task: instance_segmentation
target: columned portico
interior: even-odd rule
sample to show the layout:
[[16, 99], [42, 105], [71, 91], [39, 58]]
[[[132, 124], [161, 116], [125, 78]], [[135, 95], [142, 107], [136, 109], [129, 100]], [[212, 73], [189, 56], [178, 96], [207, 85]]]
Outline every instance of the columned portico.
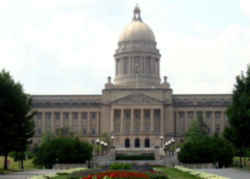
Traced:
[[[150, 134], [154, 133], [158, 135], [162, 135], [164, 131], [164, 128], [163, 110], [161, 107], [156, 107], [152, 108], [146, 107], [141, 108], [135, 107], [130, 108], [126, 107], [114, 107], [112, 108], [111, 117], [111, 128], [113, 132], [117, 135], [121, 135], [142, 134], [146, 134], [144, 133]], [[148, 120], [145, 116], [144, 113], [146, 111], [150, 111], [150, 123], [149, 125], [147, 124]], [[127, 116], [124, 115], [126, 111], [131, 111], [131, 117], [129, 123], [125, 120], [128, 120]], [[146, 126], [150, 126], [150, 128], [148, 129], [144, 127]], [[129, 127], [129, 129], [126, 128]], [[138, 119], [136, 118], [139, 117]], [[127, 125], [130, 124], [132, 125]]]

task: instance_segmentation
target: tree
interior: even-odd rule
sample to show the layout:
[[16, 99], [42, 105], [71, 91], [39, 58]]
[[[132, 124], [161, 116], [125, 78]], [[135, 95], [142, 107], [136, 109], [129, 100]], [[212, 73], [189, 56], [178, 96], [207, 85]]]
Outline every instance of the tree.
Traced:
[[209, 132], [208, 134], [208, 127], [203, 120], [203, 119], [200, 115], [197, 120], [192, 121], [191, 127], [190, 128], [186, 134], [185, 137], [185, 141], [190, 140], [196, 140], [196, 138], [200, 138], [204, 136], [208, 136]]
[[59, 163], [65, 164], [66, 163], [84, 163], [92, 158], [92, 152], [93, 148], [91, 144], [84, 142], [80, 141], [78, 138], [66, 137], [59, 137], [46, 141], [40, 145], [35, 153], [34, 162], [36, 165], [40, 166], [44, 166], [47, 168], [52, 168], [54, 164]]
[[243, 167], [241, 158], [242, 158], [245, 149], [250, 146], [250, 132], [249, 134], [250, 128], [250, 67], [249, 64], [247, 70], [246, 74], [242, 73], [242, 74], [236, 77], [236, 83], [234, 87], [232, 98], [232, 103], [229, 107], [227, 111], [227, 113], [229, 124], [229, 128], [225, 130], [224, 135], [227, 139], [231, 141], [235, 146], [235, 147], [239, 149], [240, 159], [240, 166]]
[[4, 169], [8, 169], [7, 163], [8, 153], [12, 151], [24, 152], [27, 146], [31, 142], [30, 140], [34, 133], [34, 124], [32, 119], [35, 113], [32, 110], [32, 104], [31, 97], [24, 93], [23, 89], [21, 84], [14, 81], [8, 72], [2, 70], [0, 73], [0, 92], [1, 90], [0, 97], [0, 138], [1, 142], [0, 149], [0, 153], [5, 156], [4, 165]]
[[216, 136], [209, 136], [208, 133], [208, 129], [206, 125], [203, 121], [201, 117], [199, 119], [193, 122], [191, 127], [188, 131], [185, 137], [185, 141], [181, 148], [180, 152], [178, 154], [178, 158], [181, 162], [186, 163], [218, 163], [220, 168], [224, 166], [227, 167], [231, 165], [233, 156], [233, 149], [231, 144], [224, 139], [220, 137]]

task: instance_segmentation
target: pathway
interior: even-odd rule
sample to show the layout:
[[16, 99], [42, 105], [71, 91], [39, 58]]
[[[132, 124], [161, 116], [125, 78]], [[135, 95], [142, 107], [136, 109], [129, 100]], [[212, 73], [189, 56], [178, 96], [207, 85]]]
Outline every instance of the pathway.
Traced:
[[250, 172], [246, 171], [233, 168], [227, 168], [223, 169], [196, 169], [196, 170], [209, 173], [213, 173], [220, 176], [224, 176], [232, 179], [250, 179]]
[[54, 174], [59, 171], [61, 170], [54, 170], [44, 169], [42, 170], [34, 170], [30, 171], [18, 172], [6, 175], [0, 175], [0, 179], [28, 179], [32, 176], [40, 175], [49, 174]]

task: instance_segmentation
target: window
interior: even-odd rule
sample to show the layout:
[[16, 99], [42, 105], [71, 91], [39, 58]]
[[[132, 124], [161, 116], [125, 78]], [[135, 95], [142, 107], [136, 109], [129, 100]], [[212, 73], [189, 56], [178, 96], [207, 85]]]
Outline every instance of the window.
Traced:
[[94, 128], [92, 128], [91, 133], [92, 135], [96, 135], [96, 129]]
[[38, 112], [36, 115], [35, 126], [37, 127], [41, 127], [42, 125], [42, 112]]
[[160, 130], [160, 124], [161, 126], [160, 121], [161, 117], [160, 110], [161, 109], [155, 109], [154, 112], [154, 131], [159, 132]]
[[197, 111], [197, 119], [203, 119], [203, 112], [201, 111]]
[[60, 112], [54, 112], [54, 116], [55, 122], [54, 120], [55, 126], [55, 128], [60, 128], [60, 121], [61, 115], [60, 117]]
[[144, 130], [146, 131], [150, 131], [151, 122], [150, 119], [150, 114], [151, 116], [150, 111], [151, 110], [144, 110]]
[[88, 124], [88, 112], [82, 112], [81, 115], [81, 127], [83, 130], [83, 135], [86, 135], [87, 134]]
[[72, 115], [72, 125], [73, 131], [75, 131], [76, 133], [78, 126], [78, 112], [73, 112]]
[[134, 110], [134, 130], [135, 132], [139, 132], [140, 128], [140, 124], [141, 120], [140, 118], [141, 118], [140, 110], [139, 109], [135, 109], [137, 110]]
[[215, 111], [215, 118], [216, 120], [220, 120], [221, 116], [221, 112], [217, 111], [216, 113]]
[[140, 140], [141, 139], [137, 138], [135, 140], [135, 148], [140, 148]]
[[116, 132], [120, 132], [120, 128], [121, 118], [121, 110], [114, 110], [114, 131]]
[[145, 141], [144, 146], [146, 147], [144, 148], [149, 148], [150, 146], [150, 139], [146, 138]]
[[69, 112], [64, 112], [63, 115], [63, 127], [65, 128], [69, 127]]
[[51, 128], [51, 112], [46, 112], [45, 115], [45, 124], [46, 128]]
[[86, 128], [83, 128], [82, 131], [83, 136], [84, 136], [88, 133], [87, 132]]
[[127, 137], [127, 139], [125, 139], [125, 148], [129, 148], [130, 146], [130, 141]]
[[125, 110], [124, 111], [124, 130], [125, 132], [129, 132], [130, 131], [130, 127], [131, 115], [131, 110], [127, 109]]
[[193, 112], [191, 111], [189, 112], [188, 113], [188, 119], [193, 119]]

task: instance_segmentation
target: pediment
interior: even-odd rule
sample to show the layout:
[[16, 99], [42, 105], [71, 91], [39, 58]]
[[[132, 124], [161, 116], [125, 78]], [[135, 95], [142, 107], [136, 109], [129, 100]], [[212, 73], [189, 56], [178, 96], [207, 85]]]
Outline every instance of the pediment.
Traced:
[[161, 104], [163, 103], [159, 100], [149, 96], [142, 94], [133, 94], [123, 97], [120, 98], [112, 102], [112, 104], [125, 104], [129, 105], [136, 104]]

